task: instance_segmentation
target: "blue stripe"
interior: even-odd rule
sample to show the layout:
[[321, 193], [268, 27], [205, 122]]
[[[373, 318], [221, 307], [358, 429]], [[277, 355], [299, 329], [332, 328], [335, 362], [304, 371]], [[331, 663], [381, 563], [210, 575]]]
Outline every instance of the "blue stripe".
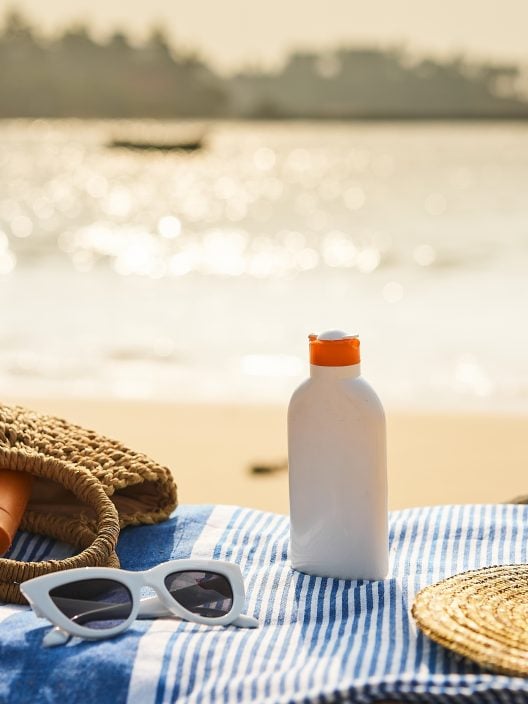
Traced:
[[[314, 649], [313, 657], [319, 663], [325, 656], [325, 652], [327, 648], [332, 640], [331, 634], [337, 622], [337, 598], [339, 590], [343, 591], [346, 584], [346, 580], [330, 580], [330, 589], [326, 590], [327, 594], [323, 596], [319, 603], [317, 613], [317, 620], [312, 639]], [[309, 676], [307, 682], [307, 686], [310, 691], [316, 683], [316, 672], [314, 667]], [[322, 642], [319, 649], [315, 650], [318, 642], [322, 636]], [[326, 678], [324, 672], [322, 678], [323, 684], [326, 684]], [[327, 611], [328, 616], [325, 622], [322, 622]]]
[[[248, 681], [254, 669], [253, 661], [260, 646], [260, 641], [256, 639], [251, 647], [246, 646], [245, 639], [241, 638], [238, 641], [238, 647], [234, 655], [236, 664], [233, 670], [233, 678], [239, 677], [240, 681], [237, 687], [237, 700], [243, 701], [244, 678]], [[276, 530], [280, 530], [281, 518], [270, 513], [253, 544], [251, 558], [253, 562], [266, 555], [270, 547], [272, 552], [268, 561], [273, 564], [276, 560], [277, 547], [270, 539], [270, 535], [266, 535], [266, 530], [275, 524]], [[250, 578], [247, 585], [248, 592], [256, 592], [256, 602], [260, 607], [261, 619], [263, 626], [271, 621], [270, 611], [266, 603], [266, 593], [270, 596], [270, 591], [267, 587], [271, 571], [268, 570], [261, 578], [260, 587], [257, 582], [257, 572]], [[242, 654], [249, 649], [248, 663], [244, 671], [244, 676], [241, 676]], [[251, 685], [253, 691], [256, 685], [254, 680]]]
[[[251, 537], [259, 536], [263, 525], [273, 519], [273, 514], [265, 514], [242, 509], [240, 513], [240, 519], [230, 534], [231, 543], [227, 537], [219, 556], [223, 559], [230, 559], [240, 564], [243, 572], [247, 572], [248, 565], [243, 563], [252, 561], [254, 546]], [[224, 640], [222, 657], [232, 662], [233, 666], [238, 666], [238, 661], [234, 658], [233, 647], [235, 640], [239, 634], [233, 629]], [[225, 689], [225, 683], [221, 681], [212, 681], [210, 695], [204, 696], [204, 701], [209, 701], [208, 696], [220, 698], [222, 689]], [[211, 647], [212, 656], [217, 653]], [[219, 554], [216, 549], [213, 554]]]
[[170, 659], [168, 656], [168, 652], [172, 651], [172, 646], [177, 637], [176, 631], [169, 640], [163, 658], [157, 686], [155, 700], [156, 704], [163, 701], [167, 680], [167, 675]]
[[[384, 634], [384, 638], [388, 645], [385, 660], [382, 665], [380, 662], [377, 667], [383, 667], [384, 672], [391, 672], [391, 664], [395, 647], [397, 635], [396, 626], [396, 617], [397, 579], [389, 574], [389, 578], [386, 581], [387, 606], [388, 616], [386, 620], [388, 632]], [[392, 563], [396, 546], [401, 544], [402, 539], [405, 535], [405, 530], [406, 522], [400, 517], [392, 519], [390, 526], [389, 539], [391, 562]], [[392, 564], [392, 570], [394, 573], [394, 565]]]
[[17, 532], [13, 541], [13, 543], [10, 549], [6, 555], [6, 559], [20, 560], [24, 558], [22, 557], [28, 546], [35, 538], [34, 534], [23, 532]]
[[[410, 575], [410, 581], [416, 589], [416, 582], [418, 578], [416, 574], [415, 565], [411, 563], [409, 555], [414, 555], [415, 545], [418, 535], [419, 519], [413, 521], [411, 527], [411, 533], [409, 537], [409, 553], [405, 555], [404, 574]], [[401, 635], [402, 641], [402, 646], [400, 650], [400, 655], [398, 668], [398, 672], [403, 672], [407, 660], [410, 642], [410, 623], [408, 619], [402, 617], [402, 631]], [[407, 591], [402, 589], [401, 605], [402, 613], [407, 613], [411, 605], [408, 598]], [[436, 513], [433, 508], [432, 512], [434, 517]]]
[[[399, 560], [395, 560], [393, 567], [393, 577], [392, 588], [394, 595], [394, 599], [391, 599], [392, 612], [390, 621], [392, 624], [392, 632], [395, 636], [397, 627], [398, 611], [400, 608], [404, 608], [403, 595], [403, 587], [401, 578], [399, 574]], [[404, 559], [403, 547], [406, 541], [408, 532], [410, 532], [410, 526], [412, 514], [409, 514], [408, 521], [401, 520], [401, 529], [399, 533], [394, 535], [394, 543], [390, 545], [394, 555], [397, 552], [401, 559]], [[394, 672], [396, 665], [398, 652], [396, 648], [390, 648], [387, 657], [385, 664], [385, 672]], [[397, 636], [402, 636], [399, 630]]]
[[[467, 553], [465, 552], [468, 542], [462, 543], [457, 551], [453, 550], [450, 565], [447, 560], [448, 548], [459, 535], [459, 540], [470, 537], [467, 531], [460, 533], [458, 526], [463, 525], [469, 508], [457, 506], [450, 509], [444, 532], [437, 545], [437, 550], [433, 551], [429, 558], [432, 563], [441, 567], [442, 571], [430, 581], [434, 582], [439, 578], [444, 578], [456, 572], [456, 562], [464, 555], [464, 564], [467, 564]], [[457, 666], [450, 653], [428, 639], [419, 631], [417, 639], [417, 657], [414, 667], [418, 667], [423, 655], [424, 644], [428, 644], [429, 656], [427, 660], [431, 672], [449, 671]], [[446, 512], [438, 511], [439, 517]], [[470, 529], [472, 524], [470, 520]]]
[[[223, 533], [219, 542], [215, 547], [213, 553], [214, 559], [229, 559], [231, 547], [231, 542], [230, 537], [232, 533], [238, 534], [239, 525], [243, 525], [248, 517], [248, 513], [242, 509], [238, 509], [232, 515]], [[207, 652], [200, 655], [205, 658], [205, 673], [212, 671], [212, 662], [215, 654], [215, 650], [212, 646]], [[198, 702], [207, 701], [205, 693], [198, 692]], [[236, 545], [236, 540], [232, 542]]]
[[[261, 514], [261, 520], [259, 524], [256, 533], [251, 541], [251, 534], [248, 530], [242, 541], [244, 545], [251, 544], [251, 549], [247, 556], [247, 563], [260, 562], [259, 558], [261, 553], [265, 550], [270, 541], [266, 537], [266, 531], [277, 517], [272, 514]], [[231, 673], [232, 683], [228, 683], [224, 688], [224, 701], [229, 701], [228, 690], [239, 675], [241, 664], [241, 660], [246, 648], [244, 635], [242, 632], [242, 637], [234, 637], [230, 641], [228, 650], [226, 647], [226, 657], [232, 658], [232, 666]], [[246, 583], [248, 593], [251, 593], [258, 588], [256, 584], [257, 575], [255, 573], [250, 576]], [[259, 604], [259, 594], [257, 590], [256, 599]], [[236, 695], [234, 700], [239, 700]], [[241, 636], [238, 632], [237, 636]], [[241, 554], [241, 561], [243, 562]]]
[[[257, 602], [262, 604], [261, 614], [264, 611], [262, 619], [264, 624], [270, 624], [272, 619], [272, 613], [274, 606], [274, 596], [277, 590], [280, 573], [275, 573], [270, 569], [263, 578], [258, 592]], [[270, 564], [275, 565], [278, 553], [282, 548], [281, 539], [284, 540], [286, 531], [286, 540], [290, 531], [285, 530], [284, 521], [281, 521], [278, 530], [282, 529], [282, 533], [278, 533], [276, 541], [272, 543], [272, 550], [270, 556]], [[253, 669], [253, 660], [262, 646], [260, 640], [256, 640], [251, 649], [247, 666], [245, 672], [246, 676], [251, 676]], [[270, 656], [273, 651], [274, 642], [272, 641], [265, 650], [263, 655], [264, 661]], [[256, 686], [256, 680], [253, 680], [251, 690], [253, 700], [256, 700], [257, 695]], [[243, 683], [241, 682], [238, 687], [237, 693], [240, 701], [242, 700], [243, 692]], [[271, 587], [267, 589], [270, 577], [273, 579]], [[243, 647], [242, 641], [240, 646]]]
[[34, 561], [37, 554], [41, 551], [43, 547], [46, 548], [47, 540], [42, 537], [38, 537], [32, 544], [30, 549], [24, 557], [24, 560], [28, 562]]
[[[285, 585], [281, 594], [275, 591], [269, 596], [273, 599], [278, 599], [280, 603], [278, 619], [277, 618], [278, 627], [287, 629], [289, 634], [292, 632], [292, 624], [296, 622], [296, 617], [290, 609], [290, 603], [294, 598], [292, 595], [297, 593], [297, 585], [299, 578], [304, 580], [304, 577], [294, 573], [291, 569], [287, 569], [285, 577]], [[283, 662], [286, 654], [291, 645], [290, 638], [280, 638], [279, 633], [275, 633], [272, 638], [268, 647], [264, 654], [265, 661], [272, 661], [273, 656], [279, 662]], [[287, 547], [289, 544], [289, 528], [288, 530], [288, 539], [282, 541], [282, 550], [281, 554], [283, 563], [287, 564], [286, 561], [288, 557]], [[273, 681], [271, 677], [268, 676], [264, 690], [267, 699], [271, 697], [271, 688]], [[284, 575], [284, 570], [282, 574], [278, 574], [274, 585], [277, 590], [280, 577]], [[282, 681], [279, 681], [279, 689], [282, 694], [284, 685]]]

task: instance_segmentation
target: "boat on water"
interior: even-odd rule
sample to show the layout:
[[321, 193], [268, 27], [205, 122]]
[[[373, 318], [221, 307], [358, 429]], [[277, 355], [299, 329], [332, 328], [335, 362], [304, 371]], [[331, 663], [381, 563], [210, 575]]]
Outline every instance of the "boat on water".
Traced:
[[174, 152], [178, 152], [191, 153], [203, 149], [205, 145], [203, 137], [187, 141], [153, 141], [144, 139], [140, 140], [126, 139], [112, 139], [106, 144], [109, 148], [134, 150], [135, 151]]

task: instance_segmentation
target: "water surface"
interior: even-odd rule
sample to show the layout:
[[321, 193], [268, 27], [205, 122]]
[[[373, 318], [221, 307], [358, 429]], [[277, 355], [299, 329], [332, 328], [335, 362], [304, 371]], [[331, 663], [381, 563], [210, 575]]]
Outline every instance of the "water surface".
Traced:
[[104, 145], [112, 137], [143, 130], [154, 136], [194, 132], [193, 124], [16, 121], [0, 123], [0, 384], [6, 394], [90, 395], [173, 400], [284, 402], [306, 371], [307, 333], [337, 326], [361, 334], [364, 372], [388, 405], [453, 409], [528, 410], [528, 304], [528, 127], [514, 123], [414, 124], [220, 123], [207, 125], [207, 148], [192, 155], [137, 153], [109, 149]]

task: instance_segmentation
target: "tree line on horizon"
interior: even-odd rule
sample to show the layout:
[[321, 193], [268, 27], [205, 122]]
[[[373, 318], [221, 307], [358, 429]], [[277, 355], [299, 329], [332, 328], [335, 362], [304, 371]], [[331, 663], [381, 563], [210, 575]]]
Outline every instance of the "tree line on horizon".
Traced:
[[247, 70], [222, 78], [200, 55], [173, 47], [161, 29], [153, 30], [143, 45], [134, 45], [123, 31], [117, 31], [104, 41], [95, 40], [86, 26], [78, 25], [53, 38], [43, 38], [21, 14], [11, 13], [5, 17], [0, 34], [0, 117], [161, 118], [256, 118], [275, 119], [304, 118], [317, 119], [528, 118], [528, 100], [519, 89], [522, 73], [520, 66], [469, 62], [457, 57], [444, 60], [412, 57], [402, 49], [344, 47], [325, 53], [310, 51], [291, 53], [281, 68], [273, 71]]

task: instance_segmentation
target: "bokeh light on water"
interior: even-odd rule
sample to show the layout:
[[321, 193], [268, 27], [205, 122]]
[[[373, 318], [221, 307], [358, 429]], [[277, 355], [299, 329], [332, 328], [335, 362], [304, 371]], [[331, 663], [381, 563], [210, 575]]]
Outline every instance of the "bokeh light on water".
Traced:
[[[305, 369], [306, 334], [323, 328], [346, 327], [362, 335], [366, 371], [386, 400], [399, 405], [500, 405], [511, 408], [528, 404], [528, 376], [523, 354], [526, 285], [528, 201], [520, 184], [528, 182], [528, 129], [509, 125], [302, 124], [222, 123], [206, 126], [206, 148], [194, 154], [146, 154], [106, 149], [105, 142], [116, 132], [147, 127], [124, 123], [48, 122], [4, 122], [0, 128], [0, 289], [4, 308], [0, 318], [0, 382], [12, 393], [90, 394], [206, 400], [284, 400]], [[146, 123], [150, 132], [176, 130], [178, 126]]]

